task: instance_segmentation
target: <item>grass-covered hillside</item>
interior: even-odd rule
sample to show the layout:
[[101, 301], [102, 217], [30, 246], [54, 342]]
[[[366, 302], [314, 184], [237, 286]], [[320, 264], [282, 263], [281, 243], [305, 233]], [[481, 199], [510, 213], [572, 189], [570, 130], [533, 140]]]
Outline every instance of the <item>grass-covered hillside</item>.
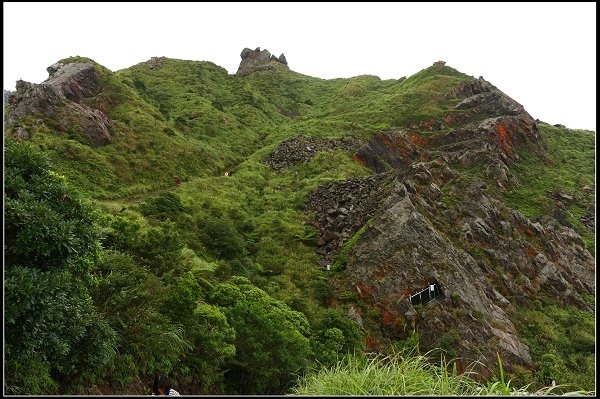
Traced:
[[[452, 90], [474, 78], [438, 63], [407, 78], [384, 80], [368, 75], [345, 79], [325, 80], [286, 70], [264, 70], [241, 78], [212, 63], [156, 58], [114, 73], [86, 58], [72, 57], [61, 62], [92, 62], [101, 87], [98, 94], [80, 101], [111, 119], [111, 143], [93, 147], [79, 129], [61, 130], [59, 116], [26, 115], [5, 129], [5, 392], [9, 394], [149, 394], [154, 373], [167, 374], [180, 394], [340, 394], [344, 392], [311, 390], [315, 380], [298, 380], [306, 374], [319, 375], [346, 356], [365, 366], [364, 352], [373, 339], [384, 356], [409, 343], [388, 337], [379, 326], [377, 312], [363, 314], [363, 326], [347, 315], [362, 300], [341, 285], [343, 271], [327, 270], [317, 249], [320, 238], [306, 203], [311, 192], [333, 182], [369, 177], [375, 172], [355, 159], [353, 150], [331, 148], [278, 171], [266, 161], [281, 143], [294, 138], [335, 139], [350, 137], [362, 143], [393, 127], [419, 129], [423, 138], [449, 132], [450, 126], [430, 130], [429, 122], [454, 113], [459, 100]], [[524, 146], [511, 170], [520, 183], [503, 194], [507, 205], [532, 219], [564, 217], [592, 252], [596, 234], [581, 219], [594, 203], [594, 133], [538, 124], [545, 152], [542, 156]], [[593, 317], [584, 312], [567, 321], [580, 330], [576, 343], [560, 317], [565, 316], [560, 308], [551, 308], [558, 317], [542, 322], [533, 314], [544, 308], [523, 309], [519, 326], [532, 350], [533, 365], [514, 374], [521, 385], [532, 384], [532, 392], [548, 384], [549, 372], [576, 385], [568, 391], [593, 390]], [[561, 369], [548, 372], [547, 349], [536, 336], [552, 326], [547, 340]], [[480, 390], [469, 380], [463, 394], [499, 392]], [[28, 130], [27, 140], [17, 138], [18, 127]], [[555, 193], [566, 195], [557, 206]], [[455, 391], [433, 391], [427, 394], [444, 394]]]
[[[595, 230], [593, 225], [595, 196], [595, 159], [595, 132], [584, 130], [577, 130], [540, 123], [539, 127], [543, 142], [547, 150], [545, 159], [541, 160], [527, 151], [521, 152], [521, 160], [513, 169], [518, 175], [522, 185], [507, 194], [507, 203], [530, 218], [538, 218], [548, 214], [565, 221], [582, 236], [587, 248], [591, 253], [595, 253]], [[593, 223], [586, 226], [582, 219], [586, 214]]]

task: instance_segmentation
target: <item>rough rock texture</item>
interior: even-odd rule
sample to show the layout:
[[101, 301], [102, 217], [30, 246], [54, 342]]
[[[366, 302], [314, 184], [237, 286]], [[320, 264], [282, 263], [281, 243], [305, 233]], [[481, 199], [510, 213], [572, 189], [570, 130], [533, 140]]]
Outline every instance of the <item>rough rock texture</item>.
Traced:
[[149, 69], [156, 70], [162, 67], [162, 66], [166, 59], [165, 57], [151, 57], [151, 59], [145, 62], [147, 64]]
[[279, 170], [299, 163], [308, 161], [319, 152], [334, 149], [341, 149], [354, 152], [361, 144], [359, 140], [350, 137], [346, 137], [339, 139], [319, 139], [311, 137], [303, 137], [301, 136], [284, 141], [270, 154], [267, 163], [273, 170]]
[[287, 61], [283, 53], [278, 57], [274, 56], [266, 49], [261, 51], [259, 47], [254, 50], [248, 48], [244, 48], [240, 55], [242, 59], [237, 72], [236, 75], [241, 76], [247, 76], [256, 71], [269, 70], [273, 70], [279, 68], [289, 69], [287, 66]]
[[354, 157], [355, 161], [365, 165], [378, 173], [383, 172], [392, 168], [398, 170], [405, 170], [410, 164], [421, 156], [422, 152], [419, 152], [417, 145], [424, 140], [420, 136], [408, 132], [404, 129], [394, 128], [386, 132], [381, 132], [375, 135], [374, 138], [357, 151]]
[[[319, 252], [328, 260], [334, 258], [345, 242], [369, 220], [365, 230], [351, 249], [342, 281], [381, 315], [381, 331], [390, 338], [404, 338], [416, 325], [421, 339], [422, 349], [432, 349], [450, 341], [454, 350], [467, 362], [477, 360], [487, 365], [495, 364], [497, 350], [509, 368], [514, 365], [532, 366], [529, 349], [520, 339], [510, 314], [541, 294], [592, 312], [582, 297], [582, 293], [595, 294], [595, 259], [586, 249], [581, 237], [564, 223], [549, 217], [534, 222], [504, 204], [501, 198], [503, 190], [519, 183], [509, 169], [518, 159], [516, 148], [527, 145], [529, 150], [543, 157], [543, 146], [540, 141], [536, 121], [517, 103], [480, 77], [460, 86], [449, 95], [458, 100], [456, 108], [441, 120], [426, 121], [404, 128], [394, 128], [376, 135], [355, 153], [355, 160], [371, 168], [376, 174], [361, 181], [338, 182], [318, 189], [308, 199], [307, 207], [316, 213]], [[426, 304], [418, 312], [410, 302], [410, 296], [433, 283], [438, 284], [444, 296]], [[477, 178], [465, 178], [456, 168], [465, 166], [481, 168], [483, 175], [493, 186]], [[559, 202], [573, 197], [567, 193], [551, 193]], [[425, 135], [422, 130], [440, 132]], [[358, 317], [363, 309], [354, 309]], [[585, 222], [594, 218], [586, 215]]]
[[328, 264], [331, 260], [330, 256], [338, 252], [342, 244], [361, 228], [376, 212], [380, 203], [386, 196], [388, 191], [385, 186], [385, 182], [390, 180], [392, 173], [381, 173], [362, 179], [356, 179], [337, 182], [320, 187], [309, 196], [306, 206], [308, 210], [316, 212], [318, 218], [313, 223], [320, 235], [317, 242], [318, 248], [317, 252], [323, 256]]
[[50, 75], [48, 79], [40, 84], [35, 84], [19, 80], [16, 85], [16, 92], [9, 102], [6, 122], [7, 128], [15, 128], [14, 136], [24, 139], [28, 138], [30, 134], [24, 134], [22, 127], [17, 126], [20, 119], [29, 115], [36, 117], [46, 117], [56, 122], [57, 129], [62, 132], [75, 130], [81, 131], [91, 144], [97, 147], [109, 144], [112, 140], [109, 130], [114, 123], [101, 111], [85, 104], [83, 100], [97, 96], [100, 92], [100, 85], [93, 64], [76, 62], [68, 64], [57, 63], [47, 68]]
[[14, 96], [16, 93], [16, 92], [4, 90], [3, 94], [3, 98], [4, 104], [8, 104], [11, 97], [13, 97], [13, 100], [11, 101], [14, 101]]
[[[431, 347], [439, 346], [440, 337], [459, 330], [459, 350], [464, 358], [493, 365], [496, 348], [500, 349], [503, 359], [512, 364], [532, 364], [528, 349], [518, 338], [516, 330], [507, 314], [516, 306], [523, 306], [540, 292], [544, 292], [583, 309], [590, 309], [578, 293], [594, 293], [594, 259], [584, 247], [581, 239], [573, 230], [544, 223], [533, 223], [522, 215], [483, 193], [477, 181], [466, 191], [457, 209], [451, 209], [431, 195], [431, 187], [442, 185], [444, 178], [429, 168], [428, 179], [414, 177], [398, 178], [383, 205], [384, 211], [374, 220], [353, 249], [347, 268], [352, 280], [365, 300], [382, 310], [382, 314], [390, 313], [399, 318], [406, 317], [412, 307], [409, 302], [410, 295], [426, 287], [430, 282], [437, 282], [446, 296], [444, 300], [430, 304], [417, 322], [420, 334]], [[402, 337], [402, 331], [383, 323], [389, 337]], [[475, 258], [469, 254], [482, 249], [486, 255]], [[454, 318], [454, 313], [480, 316]], [[480, 353], [481, 348], [489, 349]]]
[[595, 231], [595, 204], [590, 204], [586, 210], [586, 212], [581, 218], [581, 222], [591, 231]]

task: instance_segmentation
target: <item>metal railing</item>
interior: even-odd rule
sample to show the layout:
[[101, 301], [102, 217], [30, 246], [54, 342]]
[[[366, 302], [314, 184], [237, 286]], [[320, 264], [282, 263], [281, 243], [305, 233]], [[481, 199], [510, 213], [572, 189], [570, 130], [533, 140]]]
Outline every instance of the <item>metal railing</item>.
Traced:
[[412, 305], [424, 304], [435, 298], [439, 297], [441, 293], [439, 287], [437, 283], [427, 285], [429, 286], [413, 295], [411, 295], [409, 299]]

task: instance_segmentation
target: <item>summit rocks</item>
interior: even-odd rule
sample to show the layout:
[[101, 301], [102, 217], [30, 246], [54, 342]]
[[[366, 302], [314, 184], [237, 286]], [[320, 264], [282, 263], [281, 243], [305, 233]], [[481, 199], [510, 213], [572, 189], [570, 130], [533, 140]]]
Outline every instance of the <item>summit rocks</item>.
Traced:
[[248, 48], [244, 48], [240, 55], [242, 60], [236, 73], [239, 76], [247, 76], [257, 71], [270, 70], [281, 68], [288, 70], [287, 61], [285, 56], [283, 53], [278, 57], [272, 55], [269, 51], [265, 49], [261, 51], [260, 47], [252, 50]]
[[98, 147], [109, 144], [112, 140], [110, 129], [114, 124], [101, 110], [86, 104], [86, 100], [95, 97], [100, 93], [101, 89], [97, 74], [93, 65], [89, 63], [76, 62], [67, 64], [57, 63], [47, 68], [50, 77], [39, 85], [19, 80], [16, 85], [16, 91], [9, 99], [9, 105], [7, 109], [7, 128], [14, 128], [14, 135], [20, 138], [29, 138], [26, 127], [16, 125], [17, 121], [24, 117], [29, 115], [35, 118], [44, 118], [54, 121], [56, 128], [59, 132], [83, 133], [91, 145]]

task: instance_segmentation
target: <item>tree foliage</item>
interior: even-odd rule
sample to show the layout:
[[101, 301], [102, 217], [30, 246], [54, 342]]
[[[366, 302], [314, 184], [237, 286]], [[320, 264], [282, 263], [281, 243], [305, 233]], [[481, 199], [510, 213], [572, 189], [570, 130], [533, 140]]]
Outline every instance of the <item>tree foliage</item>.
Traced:
[[46, 393], [59, 382], [71, 386], [100, 373], [114, 355], [115, 333], [97, 313], [88, 291], [91, 280], [90, 270], [99, 255], [98, 234], [94, 221], [94, 213], [60, 177], [50, 171], [48, 161], [29, 145], [6, 140], [5, 233], [5, 340], [6, 384], [8, 393], [40, 394]]
[[235, 345], [236, 349], [235, 357], [227, 364], [226, 383], [231, 393], [246, 394], [282, 394], [292, 385], [308, 365], [311, 352], [308, 336], [310, 331], [308, 322], [303, 314], [292, 310], [282, 302], [272, 298], [264, 291], [238, 278], [236, 288], [222, 289], [221, 293], [238, 292], [242, 295], [224, 309], [228, 322], [236, 331]]
[[239, 235], [230, 219], [225, 217], [218, 218], [213, 216], [209, 216], [198, 222], [199, 234], [199, 238], [205, 246], [216, 258], [230, 260], [244, 255], [246, 251], [243, 239]]
[[321, 320], [313, 327], [313, 334], [311, 338], [311, 343], [317, 361], [324, 366], [331, 366], [344, 356], [350, 354], [359, 353], [363, 348], [363, 335], [359, 328], [358, 324], [334, 309], [329, 309], [324, 311]]

